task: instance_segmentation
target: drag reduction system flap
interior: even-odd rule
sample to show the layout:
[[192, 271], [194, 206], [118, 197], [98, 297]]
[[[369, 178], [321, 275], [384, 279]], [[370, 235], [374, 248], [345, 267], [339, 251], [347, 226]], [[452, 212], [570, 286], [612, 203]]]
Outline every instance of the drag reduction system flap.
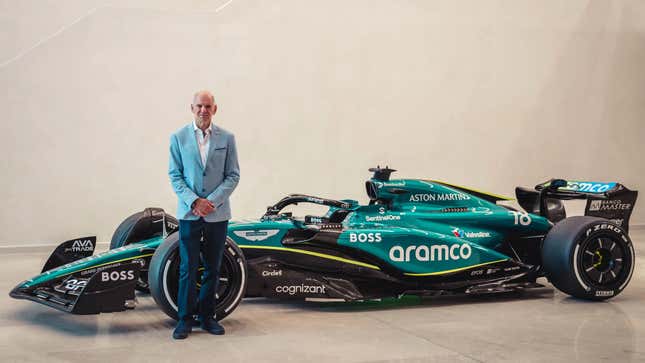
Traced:
[[552, 179], [535, 186], [535, 190], [520, 187], [516, 187], [516, 195], [519, 203], [525, 210], [542, 215], [555, 222], [562, 219], [562, 215], [555, 216], [561, 211], [551, 206], [562, 200], [581, 199], [586, 199], [585, 215], [599, 217], [610, 220], [628, 231], [629, 221], [639, 192], [631, 190], [617, 182], [604, 183], [558, 179]]

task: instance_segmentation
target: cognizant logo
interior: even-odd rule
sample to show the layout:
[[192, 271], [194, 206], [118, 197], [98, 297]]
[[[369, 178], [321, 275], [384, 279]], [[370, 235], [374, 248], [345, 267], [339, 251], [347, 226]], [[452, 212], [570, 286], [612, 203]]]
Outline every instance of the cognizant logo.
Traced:
[[447, 261], [465, 259], [471, 258], [472, 250], [468, 244], [454, 244], [450, 246], [443, 244], [440, 245], [433, 245], [429, 246], [425, 245], [411, 245], [406, 247], [398, 246], [394, 246], [390, 249], [389, 254], [390, 260], [397, 262], [422, 261], [420, 262], [435, 261]]
[[280, 285], [275, 288], [276, 293], [286, 293], [290, 295], [294, 295], [298, 293], [321, 294], [325, 294], [325, 286], [319, 285], [306, 285], [302, 284], [300, 285]]

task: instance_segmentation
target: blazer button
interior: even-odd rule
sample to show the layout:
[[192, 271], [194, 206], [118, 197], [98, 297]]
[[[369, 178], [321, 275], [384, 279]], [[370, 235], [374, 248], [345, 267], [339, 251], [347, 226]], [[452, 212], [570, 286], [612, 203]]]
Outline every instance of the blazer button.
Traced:
[[205, 189], [203, 187], [202, 192], [205, 192]]
[[203, 176], [206, 176], [206, 173], [204, 171]]

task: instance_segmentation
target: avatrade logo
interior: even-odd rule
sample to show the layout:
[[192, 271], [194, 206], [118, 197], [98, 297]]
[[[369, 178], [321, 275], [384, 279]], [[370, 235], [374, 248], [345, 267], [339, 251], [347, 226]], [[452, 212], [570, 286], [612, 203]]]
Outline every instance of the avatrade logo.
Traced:
[[456, 201], [467, 200], [472, 199], [468, 195], [460, 193], [447, 193], [445, 194], [412, 194], [409, 199], [410, 202], [420, 202], [441, 201]]
[[466, 259], [470, 258], [472, 253], [471, 247], [467, 244], [454, 244], [450, 246], [443, 244], [438, 245], [433, 245], [429, 246], [425, 245], [411, 245], [404, 248], [401, 246], [394, 246], [389, 250], [389, 259], [396, 262], [402, 262], [419, 261], [423, 262], [434, 261], [446, 261]]
[[244, 238], [251, 241], [260, 241], [265, 240], [277, 234], [280, 231], [276, 229], [274, 230], [254, 230], [236, 231], [232, 231], [236, 236]]
[[67, 251], [76, 252], [89, 252], [93, 251], [94, 247], [91, 240], [75, 240], [70, 248], [66, 249]]
[[466, 232], [458, 228], [456, 228], [452, 230], [452, 232], [455, 237], [462, 238], [487, 238], [492, 236], [489, 232]]
[[306, 285], [302, 284], [300, 285], [282, 285], [275, 288], [276, 293], [286, 293], [290, 295], [294, 295], [298, 293], [317, 294], [325, 294], [325, 286], [319, 285]]

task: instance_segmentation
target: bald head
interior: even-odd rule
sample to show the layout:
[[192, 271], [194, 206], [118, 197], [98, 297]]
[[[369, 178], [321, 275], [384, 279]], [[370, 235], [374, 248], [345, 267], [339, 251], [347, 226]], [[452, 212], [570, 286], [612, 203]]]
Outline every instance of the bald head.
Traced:
[[214, 104], [215, 103], [213, 94], [210, 91], [206, 90], [202, 90], [195, 92], [195, 93], [193, 97], [193, 104], [195, 104], [195, 101], [200, 97], [205, 96], [203, 97], [208, 97], [210, 98], [212, 103]]
[[216, 113], [217, 109], [217, 105], [215, 103], [213, 94], [206, 90], [202, 90], [195, 93], [193, 97], [193, 101], [191, 105], [191, 110], [194, 115], [196, 124], [200, 129], [205, 130], [210, 127], [212, 116]]

